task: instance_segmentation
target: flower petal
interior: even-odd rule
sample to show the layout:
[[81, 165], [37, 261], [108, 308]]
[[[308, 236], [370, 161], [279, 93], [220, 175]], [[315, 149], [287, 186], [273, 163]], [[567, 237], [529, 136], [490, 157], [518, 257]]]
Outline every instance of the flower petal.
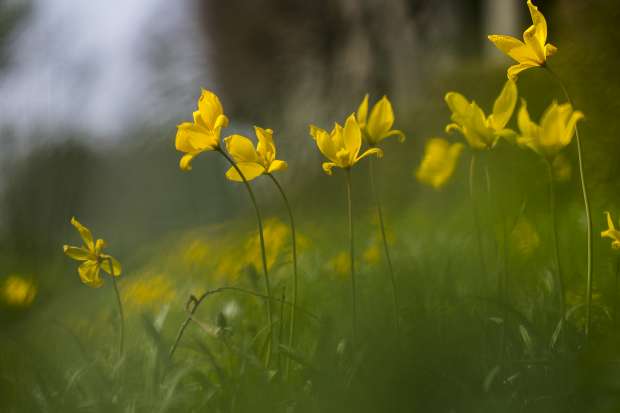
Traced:
[[500, 94], [494, 103], [492, 115], [490, 117], [490, 122], [493, 128], [497, 130], [501, 130], [505, 127], [513, 113], [517, 99], [517, 87], [515, 82], [509, 79], [505, 84]]
[[[361, 131], [353, 113], [347, 119], [344, 127], [343, 134], [343, 138], [344, 148], [348, 151], [349, 155], [349, 162], [348, 166], [352, 166], [360, 150], [362, 141], [361, 136]], [[372, 120], [372, 114], [371, 117]]]
[[360, 160], [368, 156], [372, 155], [376, 155], [378, 159], [379, 158], [382, 158], [384, 154], [382, 150], [379, 148], [371, 148], [367, 150], [363, 153], [363, 154], [357, 157], [356, 158], [354, 163], [356, 163]]
[[[258, 163], [254, 162], [240, 162], [236, 164], [247, 181], [250, 181], [261, 175], [265, 172], [264, 166]], [[226, 173], [226, 176], [229, 180], [237, 182], [243, 182], [242, 178], [234, 167], [230, 167]]]
[[511, 36], [503, 35], [489, 35], [488, 38], [497, 48], [519, 63], [535, 63], [537, 59], [535, 53], [522, 41]]
[[82, 225], [75, 217], [71, 217], [71, 224], [77, 229], [81, 236], [84, 243], [88, 250], [93, 251], [94, 247], [93, 237], [91, 231], [87, 228]]
[[332, 162], [324, 162], [322, 165], [322, 167], [325, 173], [329, 175], [332, 175], [332, 168], [338, 166], [336, 163]]
[[[120, 276], [122, 273], [122, 268], [120, 262], [112, 256], [105, 254], [101, 254], [101, 262], [100, 267], [109, 274], [116, 277]], [[110, 265], [110, 261], [112, 262], [112, 266], [113, 272], [111, 270]]]
[[508, 68], [507, 73], [508, 78], [512, 80], [516, 80], [518, 74], [527, 69], [540, 66], [539, 64], [531, 63], [527, 62], [529, 63], [522, 63], [511, 66]]
[[93, 256], [91, 252], [82, 247], [76, 247], [67, 245], [63, 245], [63, 252], [68, 256], [73, 259], [81, 261], [92, 259]]
[[192, 169], [191, 164], [192, 160], [199, 154], [203, 152], [204, 151], [196, 151], [198, 152], [189, 153], [185, 154], [181, 159], [179, 163], [180, 169], [184, 171], [189, 171]]
[[198, 109], [202, 118], [202, 119], [209, 129], [214, 129], [219, 116], [223, 114], [223, 108], [221, 103], [218, 97], [212, 92], [208, 90], [203, 89], [200, 97], [198, 103]]
[[251, 140], [243, 136], [235, 134], [225, 138], [225, 142], [227, 150], [236, 163], [241, 163], [258, 162], [259, 158], [257, 153]]
[[276, 153], [276, 148], [273, 141], [273, 130], [269, 129], [265, 129], [255, 126], [255, 133], [258, 139], [257, 150], [258, 153], [269, 162], [275, 159]]
[[268, 173], [274, 173], [272, 172], [287, 170], [288, 166], [287, 162], [280, 160], [274, 160], [270, 165], [268, 171]]
[[364, 129], [366, 126], [368, 113], [369, 99], [369, 94], [366, 94], [358, 108], [356, 115], [356, 119], [361, 128]]
[[219, 129], [209, 130], [202, 128], [195, 124], [185, 122], [177, 126], [177, 133], [175, 141], [175, 146], [177, 150], [188, 153], [192, 152], [208, 150], [214, 150], [219, 144]]
[[394, 115], [392, 106], [389, 100], [386, 96], [383, 96], [374, 106], [371, 111], [366, 128], [369, 136], [369, 143], [374, 144], [378, 143], [382, 136], [386, 134], [391, 128], [394, 122]]
[[91, 287], [96, 288], [103, 286], [103, 281], [100, 276], [99, 272], [100, 268], [99, 264], [95, 261], [88, 260], [84, 262], [78, 267], [78, 271], [81, 281], [85, 284]]
[[544, 45], [546, 43], [547, 35], [547, 25], [546, 20], [544, 16], [532, 2], [531, 0], [528, 0], [527, 4], [529, 9], [533, 24], [535, 34], [536, 38], [540, 44]]

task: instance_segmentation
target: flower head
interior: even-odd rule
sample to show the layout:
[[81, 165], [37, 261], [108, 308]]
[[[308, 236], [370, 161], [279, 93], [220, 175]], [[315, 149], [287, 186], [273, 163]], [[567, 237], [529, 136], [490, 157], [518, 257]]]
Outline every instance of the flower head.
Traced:
[[10, 306], [19, 307], [28, 307], [33, 301], [37, 293], [37, 287], [32, 281], [21, 276], [13, 274], [8, 276], [4, 281], [0, 291], [3, 301]]
[[383, 140], [391, 136], [397, 136], [400, 142], [404, 142], [405, 136], [401, 131], [391, 129], [394, 122], [394, 115], [391, 103], [387, 97], [383, 96], [373, 107], [368, 118], [369, 100], [369, 95], [366, 94], [359, 107], [356, 115], [356, 119], [359, 125], [363, 135], [369, 145], [374, 146], [378, 144]]
[[464, 146], [460, 143], [451, 144], [443, 138], [432, 138], [427, 141], [424, 156], [422, 161], [416, 172], [416, 177], [419, 181], [436, 189], [443, 187], [448, 181], [452, 175]]
[[516, 85], [514, 81], [508, 80], [493, 105], [493, 112], [488, 117], [474, 101], [469, 102], [464, 96], [456, 92], [446, 93], [445, 100], [452, 112], [451, 120], [454, 122], [446, 126], [446, 133], [456, 129], [463, 135], [472, 148], [480, 150], [492, 148], [500, 138], [513, 139], [515, 132], [505, 127], [513, 114], [518, 94]]
[[[287, 169], [287, 162], [276, 159], [276, 148], [273, 141], [273, 131], [270, 129], [265, 129], [255, 126], [255, 133], [258, 139], [256, 150], [249, 138], [239, 135], [233, 135], [225, 138], [226, 147], [228, 151], [248, 182], [249, 181], [265, 173], [270, 173]], [[235, 168], [231, 167], [226, 173], [226, 177], [232, 181], [241, 182], [242, 179]]]
[[489, 40], [493, 42], [496, 47], [518, 63], [508, 68], [507, 74], [509, 79], [515, 79], [520, 72], [529, 68], [541, 66], [545, 64], [548, 57], [552, 56], [558, 50], [555, 46], [546, 42], [547, 38], [547, 24], [544, 15], [533, 5], [531, 0], [528, 0], [527, 4], [530, 12], [533, 24], [523, 33], [523, 41], [507, 35], [488, 35]]
[[101, 239], [94, 240], [91, 231], [85, 227], [73, 217], [71, 223], [81, 235], [83, 242], [83, 246], [79, 247], [64, 245], [63, 250], [66, 255], [83, 263], [78, 267], [79, 276], [83, 283], [94, 288], [99, 287], [104, 283], [100, 276], [100, 268], [109, 274], [116, 277], [120, 276], [122, 271], [120, 263], [113, 257], [102, 252], [103, 249], [106, 245], [105, 241]]
[[608, 229], [601, 232], [601, 237], [608, 238], [612, 239], [611, 247], [616, 250], [620, 250], [620, 232], [616, 229], [613, 221], [609, 212], [605, 212], [607, 219]]
[[199, 154], [206, 151], [211, 151], [219, 148], [220, 133], [222, 128], [228, 127], [228, 118], [224, 115], [222, 105], [218, 97], [213, 93], [207, 90], [203, 90], [198, 102], [198, 110], [193, 113], [193, 122], [184, 122], [177, 126], [177, 132], [175, 144], [176, 149], [185, 153], [180, 161], [180, 168], [183, 170], [191, 170], [191, 161]]
[[380, 148], [371, 148], [367, 150], [361, 155], [359, 155], [362, 142], [361, 131], [353, 113], [347, 118], [344, 129], [337, 122], [330, 134], [329, 132], [310, 124], [310, 134], [316, 142], [317, 146], [323, 155], [331, 161], [329, 162], [324, 162], [322, 166], [324, 171], [331, 176], [333, 167], [348, 169], [364, 157], [371, 155], [375, 155], [380, 157], [384, 154]]
[[525, 100], [523, 100], [518, 115], [518, 125], [520, 130], [520, 134], [516, 141], [519, 145], [528, 147], [548, 159], [552, 159], [566, 146], [570, 143], [574, 134], [576, 123], [585, 116], [579, 111], [574, 111], [570, 103], [558, 104], [554, 101], [545, 111], [541, 119], [540, 124], [531, 121]]

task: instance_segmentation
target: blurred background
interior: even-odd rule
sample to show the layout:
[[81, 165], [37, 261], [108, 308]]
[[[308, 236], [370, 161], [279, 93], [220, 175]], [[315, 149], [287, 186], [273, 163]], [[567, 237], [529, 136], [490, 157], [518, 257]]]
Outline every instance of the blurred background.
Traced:
[[[378, 178], [388, 215], [401, 224], [401, 256], [420, 256], [430, 242], [452, 249], [450, 235], [461, 218], [469, 219], [466, 152], [451, 183], [440, 191], [424, 187], [413, 178], [428, 137], [442, 136], [455, 142], [463, 138], [442, 132], [451, 115], [442, 98], [447, 91], [456, 89], [488, 110], [505, 80], [505, 68], [512, 63], [485, 38], [490, 32], [519, 36], [531, 22], [524, 0], [263, 0], [259, 1], [167, 0], [0, 0], [0, 281], [16, 274], [35, 284], [36, 296], [25, 305], [2, 305], [2, 326], [16, 336], [28, 334], [29, 321], [50, 315], [59, 302], [78, 297], [87, 301], [94, 293], [79, 283], [74, 264], [62, 254], [62, 245], [80, 242], [68, 221], [73, 215], [110, 244], [110, 252], [124, 263], [128, 280], [146, 271], [168, 271], [160, 259], [201, 247], [188, 239], [188, 233], [221, 234], [222, 225], [251, 235], [253, 229], [252, 212], [241, 187], [224, 180], [225, 164], [212, 154], [201, 154], [188, 174], [177, 167], [181, 154], [173, 148], [177, 123], [190, 119], [202, 87], [218, 93], [232, 125], [223, 133], [240, 133], [253, 138], [252, 125], [273, 128], [280, 158], [289, 161], [289, 169], [281, 177], [304, 233], [336, 223], [338, 231], [318, 230], [307, 236], [320, 244], [322, 236], [345, 245], [343, 183], [339, 176], [327, 178], [320, 169], [321, 158], [308, 134], [309, 122], [327, 128], [355, 110], [366, 92], [373, 101], [387, 94], [395, 107], [396, 127], [407, 134], [406, 143], [387, 142]], [[548, 62], [566, 83], [576, 105], [586, 115], [582, 130], [585, 158], [585, 170], [592, 196], [596, 235], [604, 226], [602, 210], [620, 211], [620, 154], [618, 138], [620, 47], [620, 4], [614, 0], [540, 0], [536, 2], [549, 21], [549, 41], [560, 49]], [[499, 147], [498, 191], [509, 215], [517, 217], [525, 200], [531, 220], [546, 226], [546, 174], [532, 154]], [[562, 220], [568, 225], [561, 235], [566, 245], [569, 279], [581, 286], [582, 257], [572, 256], [585, 241], [574, 150], [566, 154], [573, 172], [558, 187]], [[521, 75], [518, 88], [535, 120], [553, 99], [563, 100], [559, 87], [541, 70], [531, 70]], [[365, 168], [362, 164], [355, 179], [357, 212], [362, 226], [371, 222], [372, 205], [365, 191]], [[268, 182], [256, 181], [259, 200], [267, 216], [283, 213], [280, 201]], [[598, 271], [608, 273], [607, 244], [596, 239]], [[200, 290], [215, 284], [210, 278], [196, 278], [191, 287]], [[219, 265], [219, 256], [209, 250], [200, 257], [210, 265]], [[428, 241], [416, 224], [439, 231]], [[170, 302], [180, 307], [187, 296], [180, 293]], [[166, 274], [173, 280], [184, 276], [178, 268]], [[471, 229], [465, 224], [460, 232], [469, 237]]]

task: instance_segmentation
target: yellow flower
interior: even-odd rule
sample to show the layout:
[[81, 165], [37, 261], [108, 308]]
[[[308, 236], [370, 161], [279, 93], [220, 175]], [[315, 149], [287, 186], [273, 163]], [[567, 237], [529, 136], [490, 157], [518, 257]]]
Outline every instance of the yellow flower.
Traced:
[[3, 300], [10, 306], [21, 307], [28, 307], [33, 301], [37, 293], [36, 285], [33, 282], [18, 275], [9, 275], [4, 281], [1, 292]]
[[452, 112], [451, 119], [454, 122], [446, 126], [446, 133], [456, 129], [463, 135], [472, 148], [480, 150], [492, 148], [501, 137], [510, 140], [514, 138], [515, 134], [512, 130], [505, 128], [513, 113], [516, 103], [518, 91], [514, 81], [508, 80], [493, 105], [493, 112], [487, 117], [480, 107], [474, 101], [470, 102], [462, 95], [456, 92], [446, 93], [445, 100]]
[[203, 89], [198, 102], [198, 110], [193, 113], [194, 122], [184, 122], [177, 126], [177, 132], [175, 144], [176, 149], [185, 153], [180, 161], [180, 168], [186, 171], [191, 170], [191, 161], [199, 154], [206, 151], [211, 151], [219, 148], [219, 142], [221, 129], [228, 126], [228, 119], [223, 112], [223, 108], [219, 99], [214, 93]]
[[585, 116], [579, 111], [574, 111], [572, 107], [569, 103], [558, 105], [555, 101], [547, 108], [542, 117], [539, 125], [531, 121], [527, 108], [526, 102], [522, 98], [522, 104], [518, 116], [518, 124], [520, 131], [520, 136], [516, 139], [519, 145], [528, 147], [548, 159], [552, 159], [566, 146], [570, 143], [574, 134], [576, 123]]
[[370, 146], [374, 146], [378, 144], [383, 140], [391, 136], [398, 136], [400, 142], [404, 142], [405, 136], [401, 131], [391, 129], [394, 122], [394, 115], [391, 103], [387, 97], [383, 96], [373, 107], [370, 114], [368, 118], [369, 96], [367, 93], [357, 111], [356, 118], [365, 139]]
[[[265, 173], [270, 174], [274, 172], [287, 169], [287, 162], [276, 159], [276, 148], [273, 141], [273, 131], [270, 129], [265, 129], [255, 126], [255, 133], [258, 139], [258, 143], [256, 149], [248, 138], [240, 135], [233, 135], [225, 138], [226, 148], [247, 180], [249, 181]], [[226, 177], [232, 181], [243, 182], [235, 168], [231, 167], [226, 173]]]
[[[64, 245], [63, 250], [65, 254], [74, 259], [83, 262], [78, 268], [79, 276], [84, 284], [96, 288], [101, 286], [104, 283], [99, 274], [100, 269], [116, 277], [120, 276], [122, 271], [120, 263], [113, 257], [107, 254], [103, 254], [102, 251], [106, 244], [104, 240], [100, 239], [94, 241], [91, 232], [73, 217], [71, 223], [81, 235], [84, 245], [79, 247]], [[110, 268], [110, 260], [112, 263], [112, 268]]]
[[177, 296], [174, 286], [169, 280], [170, 278], [163, 274], [153, 273], [147, 273], [146, 275], [135, 279], [131, 278], [129, 283], [124, 284], [124, 301], [128, 304], [128, 308], [140, 310], [161, 308], [162, 305], [172, 302]]
[[605, 238], [606, 237], [612, 239], [612, 245], [611, 243], [612, 248], [616, 250], [620, 250], [620, 232], [615, 228], [614, 223], [609, 212], [605, 212], [607, 219], [608, 229], [601, 232], [601, 237]]
[[377, 264], [380, 260], [381, 256], [381, 252], [379, 246], [375, 243], [370, 244], [363, 253], [362, 257], [365, 262], [370, 265], [372, 265]]
[[379, 157], [383, 156], [382, 150], [378, 148], [372, 148], [367, 150], [360, 156], [359, 154], [362, 142], [361, 131], [353, 113], [347, 118], [344, 129], [337, 122], [330, 134], [326, 131], [313, 125], [310, 125], [310, 134], [313, 138], [322, 154], [332, 162], [323, 162], [322, 168], [328, 175], [332, 175], [332, 168], [337, 167], [347, 169], [351, 167], [360, 160], [365, 157], [373, 154]]
[[553, 55], [558, 50], [555, 46], [546, 42], [547, 38], [547, 24], [544, 16], [532, 2], [528, 0], [527, 4], [530, 12], [533, 24], [523, 33], [523, 42], [511, 36], [503, 35], [488, 35], [489, 40], [493, 42], [496, 47], [518, 63], [508, 68], [507, 74], [509, 79], [515, 79], [520, 72], [529, 68], [541, 66], [545, 65], [547, 58]]
[[419, 181], [432, 187], [438, 189], [445, 185], [454, 172], [457, 163], [464, 146], [460, 143], [451, 144], [443, 138], [432, 138], [427, 141], [425, 149], [425, 153], [422, 161], [416, 172], [416, 177]]
[[329, 269], [334, 271], [336, 275], [343, 277], [347, 277], [350, 273], [350, 255], [345, 251], [341, 251], [331, 259], [328, 261], [327, 266]]
[[[272, 218], [265, 221], [264, 228], [264, 239], [266, 250], [267, 269], [271, 270], [277, 262], [282, 252], [286, 246], [289, 238], [289, 227], [276, 218]], [[246, 242], [245, 255], [248, 259], [248, 263], [259, 269], [262, 264], [262, 259], [259, 253], [258, 238], [253, 234]], [[236, 262], [240, 261], [237, 257]]]

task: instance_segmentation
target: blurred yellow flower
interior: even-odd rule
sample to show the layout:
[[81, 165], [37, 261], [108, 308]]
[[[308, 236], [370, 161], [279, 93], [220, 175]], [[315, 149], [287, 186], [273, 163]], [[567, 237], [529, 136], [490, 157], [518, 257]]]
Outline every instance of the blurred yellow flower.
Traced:
[[[122, 271], [120, 263], [113, 257], [107, 254], [103, 254], [102, 251], [106, 244], [104, 240], [98, 238], [95, 242], [89, 229], [80, 224], [74, 216], [71, 221], [71, 223], [81, 235], [84, 245], [79, 247], [64, 245], [63, 250], [66, 255], [83, 263], [78, 267], [79, 276], [84, 284], [96, 288], [101, 286], [104, 283], [100, 276], [100, 268], [108, 273], [116, 277], [120, 276]], [[112, 262], [112, 268], [110, 268], [110, 262]]]
[[522, 99], [522, 103], [518, 116], [518, 124], [520, 131], [520, 136], [516, 139], [519, 145], [528, 147], [549, 160], [553, 159], [563, 148], [571, 143], [575, 131], [576, 123], [585, 116], [579, 111], [574, 111], [570, 103], [558, 104], [554, 101], [545, 111], [541, 118], [540, 125], [533, 122], [530, 118], [525, 100]]
[[35, 298], [37, 293], [37, 287], [32, 281], [18, 275], [13, 274], [8, 276], [4, 281], [1, 290], [0, 290], [3, 301], [10, 306], [19, 307], [27, 307], [31, 305]]
[[445, 96], [445, 100], [452, 112], [451, 119], [453, 123], [446, 126], [446, 132], [459, 131], [465, 138], [472, 148], [482, 150], [494, 147], [499, 138], [513, 140], [515, 136], [515, 131], [505, 128], [514, 111], [518, 93], [515, 82], [508, 80], [494, 103], [492, 113], [487, 117], [480, 107], [473, 101], [469, 102], [464, 96], [456, 92], [448, 92]]
[[608, 228], [607, 230], [601, 232], [601, 237], [605, 238], [609, 238], [612, 240], [611, 247], [616, 250], [620, 250], [620, 232], [616, 229], [610, 213], [609, 212], [605, 212], [607, 218], [607, 222]]
[[173, 301], [176, 297], [176, 292], [173, 284], [169, 281], [169, 277], [163, 274], [147, 274], [146, 276], [135, 278], [131, 278], [127, 280], [128, 282], [123, 285], [123, 297], [129, 308], [141, 309], [150, 308], [155, 309], [166, 303]]
[[530, 256], [540, 245], [540, 238], [538, 233], [530, 221], [522, 217], [518, 219], [518, 220], [512, 231], [510, 239], [513, 249], [524, 257]]
[[208, 243], [203, 240], [199, 239], [194, 239], [189, 241], [189, 245], [183, 245], [182, 256], [183, 261], [187, 264], [203, 264], [207, 262], [210, 256], [210, 248]]
[[[264, 230], [264, 237], [268, 270], [272, 269], [280, 256], [289, 238], [289, 227], [276, 218], [272, 218], [265, 221]], [[257, 237], [253, 236], [247, 240], [245, 251], [246, 250], [245, 256], [248, 257], [248, 263], [253, 265], [258, 269], [262, 264], [262, 259], [259, 253]]]
[[391, 129], [395, 120], [392, 106], [387, 96], [383, 96], [373, 107], [368, 118], [369, 96], [367, 93], [357, 111], [356, 118], [365, 139], [370, 146], [375, 146], [385, 139], [392, 136], [397, 136], [400, 142], [405, 141], [405, 135], [400, 131]]
[[336, 275], [344, 277], [348, 277], [350, 273], [350, 258], [349, 253], [345, 251], [338, 252], [338, 254], [328, 261], [327, 265], [329, 269], [333, 271]]
[[310, 125], [310, 134], [316, 142], [317, 146], [323, 155], [331, 161], [329, 162], [324, 162], [322, 166], [324, 171], [331, 176], [333, 167], [348, 169], [364, 157], [371, 155], [375, 155], [380, 157], [384, 154], [380, 148], [371, 148], [367, 150], [360, 156], [359, 154], [362, 142], [361, 131], [353, 113], [347, 118], [344, 129], [336, 123], [331, 133], [324, 130], [313, 125]]
[[228, 119], [224, 114], [222, 105], [218, 97], [210, 91], [203, 89], [198, 102], [198, 110], [193, 113], [193, 122], [184, 122], [178, 125], [175, 146], [177, 150], [185, 153], [180, 161], [180, 168], [186, 171], [191, 170], [191, 161], [199, 154], [206, 151], [211, 151], [219, 148], [219, 142], [221, 129], [228, 126]]
[[508, 68], [507, 74], [509, 79], [515, 79], [520, 72], [529, 68], [541, 66], [545, 65], [547, 58], [553, 55], [558, 49], [553, 45], [547, 42], [547, 24], [544, 16], [532, 2], [528, 0], [527, 4], [530, 12], [533, 24], [523, 33], [523, 41], [507, 35], [488, 35], [489, 40], [493, 42], [496, 47], [518, 63]]
[[[247, 180], [249, 181], [265, 173], [269, 174], [278, 171], [287, 169], [287, 162], [280, 160], [276, 160], [276, 148], [273, 141], [273, 131], [270, 129], [265, 129], [255, 126], [255, 133], [258, 139], [258, 143], [256, 149], [248, 138], [240, 135], [233, 135], [225, 138], [227, 150]], [[241, 182], [243, 181], [234, 167], [231, 167], [226, 173], [226, 177], [232, 181]]]
[[452, 175], [464, 146], [460, 143], [450, 144], [447, 140], [440, 138], [431, 138], [426, 143], [424, 156], [420, 165], [415, 174], [418, 181], [431, 186], [436, 189], [443, 187]]
[[369, 265], [373, 265], [378, 263], [380, 261], [381, 257], [381, 251], [379, 247], [376, 243], [371, 243], [373, 244], [369, 245], [363, 253], [362, 257], [365, 262]]
[[564, 182], [569, 181], [572, 175], [572, 166], [570, 161], [567, 157], [560, 153], [553, 158], [552, 167], [553, 175], [556, 180], [560, 182]]

